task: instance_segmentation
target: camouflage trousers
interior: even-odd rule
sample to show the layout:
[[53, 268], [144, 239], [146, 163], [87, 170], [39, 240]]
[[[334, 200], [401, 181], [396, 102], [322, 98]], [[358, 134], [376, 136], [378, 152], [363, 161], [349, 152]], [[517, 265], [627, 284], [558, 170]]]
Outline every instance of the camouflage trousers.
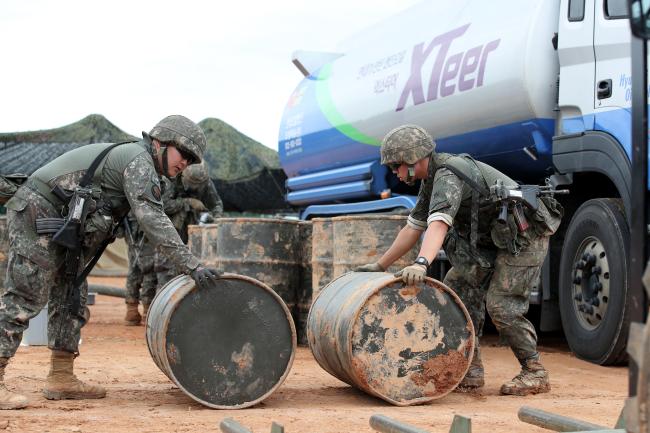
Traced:
[[139, 301], [147, 305], [151, 303], [156, 292], [157, 281], [154, 269], [154, 263], [155, 251], [152, 245], [146, 238], [142, 232], [136, 233], [136, 246], [129, 248], [129, 267], [126, 286], [127, 292], [126, 303], [136, 303]]
[[444, 248], [452, 265], [443, 282], [457, 293], [465, 305], [472, 319], [476, 334], [476, 356], [479, 351], [478, 339], [482, 334], [486, 309], [503, 340], [505, 340], [517, 358], [521, 361], [537, 356], [537, 336], [533, 325], [524, 317], [529, 307], [529, 297], [531, 289], [538, 282], [541, 270], [548, 248], [549, 237], [533, 237], [517, 256], [511, 255], [507, 250], [494, 248], [490, 249], [479, 248], [478, 254], [492, 263], [493, 267], [488, 268], [480, 265], [479, 261], [485, 266], [485, 260], [477, 260], [476, 255], [467, 240], [452, 234], [452, 239], [446, 239]]
[[48, 348], [77, 353], [81, 329], [89, 319], [89, 311], [86, 306], [87, 296], [87, 282], [81, 285], [81, 305], [77, 312], [71, 312], [63, 263], [66, 251], [50, 242], [51, 235], [37, 235], [35, 225], [36, 218], [47, 218], [60, 217], [59, 212], [41, 195], [25, 187], [21, 187], [12, 200], [7, 203], [8, 236], [10, 245], [5, 290], [0, 296], [0, 357], [12, 357], [19, 346], [23, 332], [27, 329], [30, 319], [34, 318], [48, 303]]

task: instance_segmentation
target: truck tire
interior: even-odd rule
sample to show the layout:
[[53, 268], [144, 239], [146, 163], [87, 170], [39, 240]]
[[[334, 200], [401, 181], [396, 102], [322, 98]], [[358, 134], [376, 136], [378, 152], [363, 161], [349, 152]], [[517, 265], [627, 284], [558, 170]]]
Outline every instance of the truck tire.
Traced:
[[590, 200], [581, 205], [575, 213], [566, 232], [560, 263], [559, 294], [560, 313], [565, 336], [571, 349], [579, 358], [602, 365], [609, 365], [624, 362], [628, 358], [625, 349], [628, 336], [630, 301], [628, 286], [629, 276], [628, 256], [630, 235], [621, 200], [606, 198]]

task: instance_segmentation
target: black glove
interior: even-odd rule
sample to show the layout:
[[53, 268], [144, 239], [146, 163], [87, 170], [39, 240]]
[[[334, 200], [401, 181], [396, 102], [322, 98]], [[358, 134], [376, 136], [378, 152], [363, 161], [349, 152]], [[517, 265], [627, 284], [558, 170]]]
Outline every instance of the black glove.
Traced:
[[207, 268], [202, 266], [198, 266], [195, 270], [191, 272], [190, 277], [195, 280], [196, 286], [200, 289], [207, 289], [210, 285], [215, 283], [222, 276], [213, 268]]

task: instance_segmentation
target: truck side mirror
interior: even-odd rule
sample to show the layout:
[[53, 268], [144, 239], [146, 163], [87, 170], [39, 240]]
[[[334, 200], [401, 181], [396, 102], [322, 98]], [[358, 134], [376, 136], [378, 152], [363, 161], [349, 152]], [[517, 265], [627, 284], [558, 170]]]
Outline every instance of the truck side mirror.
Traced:
[[630, 22], [632, 33], [636, 36], [643, 39], [650, 39], [650, 0], [629, 0], [628, 2]]

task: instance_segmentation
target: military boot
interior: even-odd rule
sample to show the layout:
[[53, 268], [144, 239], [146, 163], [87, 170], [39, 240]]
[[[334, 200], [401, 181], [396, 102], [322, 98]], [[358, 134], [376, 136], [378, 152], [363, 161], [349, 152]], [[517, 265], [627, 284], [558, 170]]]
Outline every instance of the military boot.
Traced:
[[533, 358], [521, 362], [522, 368], [521, 372], [510, 381], [503, 384], [500, 390], [501, 394], [524, 396], [530, 394], [544, 393], [550, 391], [550, 385], [548, 373], [538, 359]]
[[29, 401], [25, 396], [9, 391], [6, 387], [4, 383], [4, 374], [7, 363], [8, 365], [9, 358], [0, 358], [0, 410], [18, 409], [23, 408], [27, 406]]
[[483, 387], [485, 383], [484, 378], [484, 369], [481, 358], [480, 352], [476, 351], [469, 368], [465, 376], [458, 386], [457, 389], [460, 391], [467, 391]]
[[149, 309], [150, 304], [143, 304], [143, 320], [145, 323], [146, 325], [146, 321]]
[[126, 303], [126, 315], [124, 321], [125, 321], [125, 325], [130, 326], [136, 326], [140, 325], [142, 318], [138, 310], [138, 303]]
[[47, 377], [46, 384], [43, 390], [44, 397], [51, 400], [72, 399], [96, 399], [105, 397], [106, 391], [103, 387], [86, 384], [78, 379], [73, 372], [73, 366], [75, 354], [66, 351], [52, 350], [51, 363], [50, 371]]

